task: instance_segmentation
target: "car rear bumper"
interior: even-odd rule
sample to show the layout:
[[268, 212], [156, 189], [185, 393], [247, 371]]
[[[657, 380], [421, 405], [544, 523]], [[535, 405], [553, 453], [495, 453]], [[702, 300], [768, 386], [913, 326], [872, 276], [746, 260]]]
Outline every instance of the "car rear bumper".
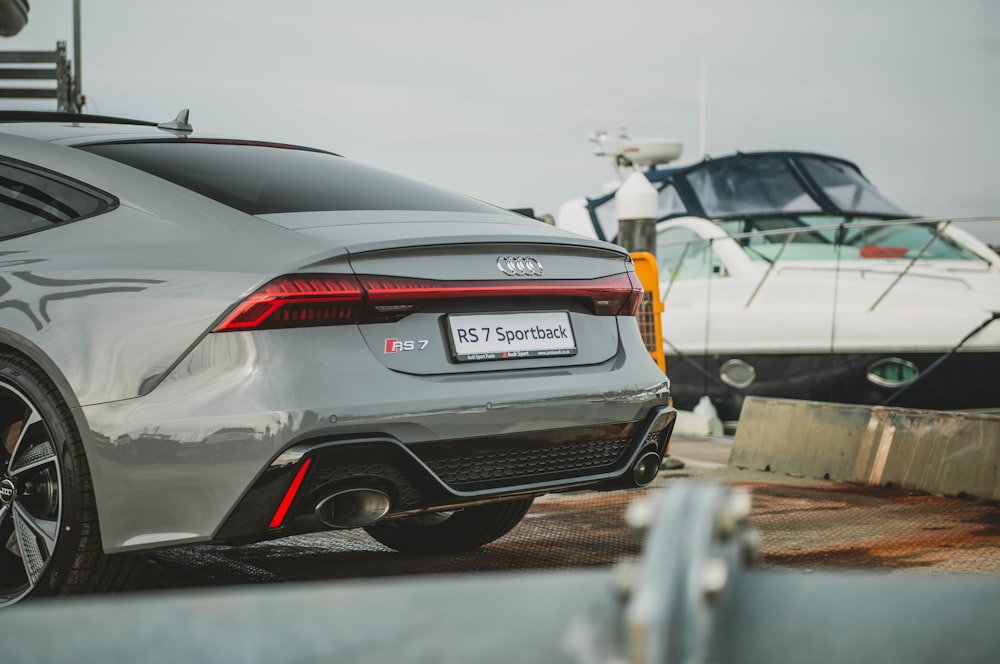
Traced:
[[[672, 406], [652, 406], [640, 421], [476, 439], [450, 440], [407, 446], [392, 438], [377, 436], [338, 440], [320, 440], [297, 444], [277, 457], [252, 485], [215, 536], [222, 541], [256, 540], [323, 528], [315, 513], [318, 505], [331, 496], [348, 490], [372, 489], [388, 495], [392, 504], [385, 518], [449, 509], [518, 496], [531, 496], [553, 491], [631, 487], [647, 484], [652, 478], [635, 479], [635, 470], [643, 455], [655, 453], [658, 461], [665, 454], [677, 415]], [[286, 496], [292, 497], [287, 517], [279, 524], [270, 523]]]
[[[286, 331], [296, 344], [271, 334], [210, 334], [145, 397], [83, 407], [79, 412], [101, 520], [102, 537], [106, 552], [148, 549], [177, 544], [275, 535], [260, 519], [271, 519], [275, 510], [261, 486], [285, 477], [281, 468], [310, 457], [318, 467], [304, 479], [308, 493], [297, 496], [292, 515], [308, 513], [310, 496], [376, 473], [370, 466], [381, 464], [394, 505], [389, 516], [438, 507], [577, 487], [609, 485], [627, 477], [635, 456], [640, 452], [650, 417], [669, 405], [669, 383], [646, 353], [634, 323], [621, 331], [618, 351], [604, 363], [575, 366], [543, 366], [511, 372], [420, 376], [393, 371], [375, 359], [354, 327]], [[613, 460], [604, 464], [587, 461], [587, 444]], [[510, 466], [528, 465], [524, 473], [495, 470], [505, 458]], [[233, 518], [248, 512], [259, 512], [247, 525]], [[479, 475], [467, 479], [462, 473], [479, 464]], [[234, 429], [248, 432], [242, 439], [230, 434]]]

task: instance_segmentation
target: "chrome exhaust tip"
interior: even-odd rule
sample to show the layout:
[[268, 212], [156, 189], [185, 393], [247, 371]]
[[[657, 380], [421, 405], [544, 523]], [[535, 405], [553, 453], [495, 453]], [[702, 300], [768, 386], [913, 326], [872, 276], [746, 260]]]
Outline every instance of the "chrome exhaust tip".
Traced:
[[315, 509], [315, 515], [324, 524], [332, 528], [341, 529], [355, 528], [369, 525], [377, 521], [387, 514], [391, 506], [391, 500], [386, 493], [373, 489], [362, 488], [346, 490], [330, 495], [319, 502]]
[[659, 472], [661, 463], [661, 458], [657, 451], [649, 451], [642, 454], [636, 463], [633, 468], [633, 480], [636, 486], [641, 487], [646, 486], [655, 479]]

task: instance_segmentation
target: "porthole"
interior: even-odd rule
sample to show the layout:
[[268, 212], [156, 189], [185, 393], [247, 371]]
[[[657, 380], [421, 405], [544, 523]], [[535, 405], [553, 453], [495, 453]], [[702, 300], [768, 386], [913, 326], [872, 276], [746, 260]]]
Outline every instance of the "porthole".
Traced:
[[754, 367], [742, 359], [731, 359], [722, 364], [720, 371], [720, 376], [723, 382], [732, 387], [739, 389], [745, 388], [752, 384], [756, 378], [756, 373]]
[[902, 386], [916, 379], [919, 373], [918, 367], [912, 362], [899, 358], [892, 357], [878, 360], [874, 362], [868, 367], [867, 378], [870, 382], [878, 386], [894, 388]]

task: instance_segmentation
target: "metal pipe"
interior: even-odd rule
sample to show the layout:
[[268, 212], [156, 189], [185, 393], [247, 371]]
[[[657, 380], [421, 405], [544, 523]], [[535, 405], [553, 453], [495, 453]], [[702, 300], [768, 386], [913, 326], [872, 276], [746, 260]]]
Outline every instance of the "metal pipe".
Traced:
[[940, 224], [935, 234], [909, 263], [904, 269], [871, 306], [868, 311], [873, 311], [904, 277], [908, 274], [910, 270], [915, 264], [930, 248], [941, 236], [947, 228], [952, 222], [949, 220]]
[[[676, 267], [671, 270], [671, 276], [665, 292], [661, 299], [665, 302], [671, 291], [681, 268], [687, 256], [693, 242], [687, 242], [684, 247]], [[696, 242], [706, 242], [703, 240], [699, 240]]]
[[642, 487], [647, 485], [655, 479], [658, 474], [661, 465], [662, 457], [655, 449], [642, 454], [637, 462], [633, 467], [633, 481], [637, 487]]
[[331, 495], [318, 502], [314, 512], [320, 521], [329, 527], [341, 529], [363, 527], [374, 523], [386, 515], [391, 507], [391, 500], [387, 494], [379, 490], [367, 488], [347, 489]]
[[74, 0], [73, 5], [74, 41], [74, 56], [73, 60], [74, 72], [74, 82], [71, 101], [70, 102], [71, 109], [81, 113], [84, 102], [84, 98], [82, 92], [82, 75], [81, 14], [80, 0]]
[[773, 260], [771, 261], [767, 270], [758, 283], [750, 297], [744, 306], [746, 308], [750, 308], [749, 307], [761, 289], [790, 242], [794, 234], [788, 234], [784, 242]]

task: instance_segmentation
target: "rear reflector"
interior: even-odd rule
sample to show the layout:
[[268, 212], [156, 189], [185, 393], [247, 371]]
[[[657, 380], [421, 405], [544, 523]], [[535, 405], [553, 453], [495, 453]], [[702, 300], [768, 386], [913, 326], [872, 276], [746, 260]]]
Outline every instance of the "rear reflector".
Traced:
[[368, 275], [338, 275], [306, 274], [282, 276], [270, 282], [248, 297], [212, 331], [216, 332], [395, 321], [404, 317], [418, 307], [433, 301], [529, 297], [560, 297], [585, 301], [596, 316], [635, 315], [642, 297], [642, 286], [634, 273], [628, 272], [595, 279], [565, 280], [477, 281], [449, 281]]
[[306, 459], [287, 490], [278, 508], [274, 514], [269, 524], [269, 528], [276, 528], [281, 526], [304, 478], [306, 472], [311, 462], [311, 459]]

